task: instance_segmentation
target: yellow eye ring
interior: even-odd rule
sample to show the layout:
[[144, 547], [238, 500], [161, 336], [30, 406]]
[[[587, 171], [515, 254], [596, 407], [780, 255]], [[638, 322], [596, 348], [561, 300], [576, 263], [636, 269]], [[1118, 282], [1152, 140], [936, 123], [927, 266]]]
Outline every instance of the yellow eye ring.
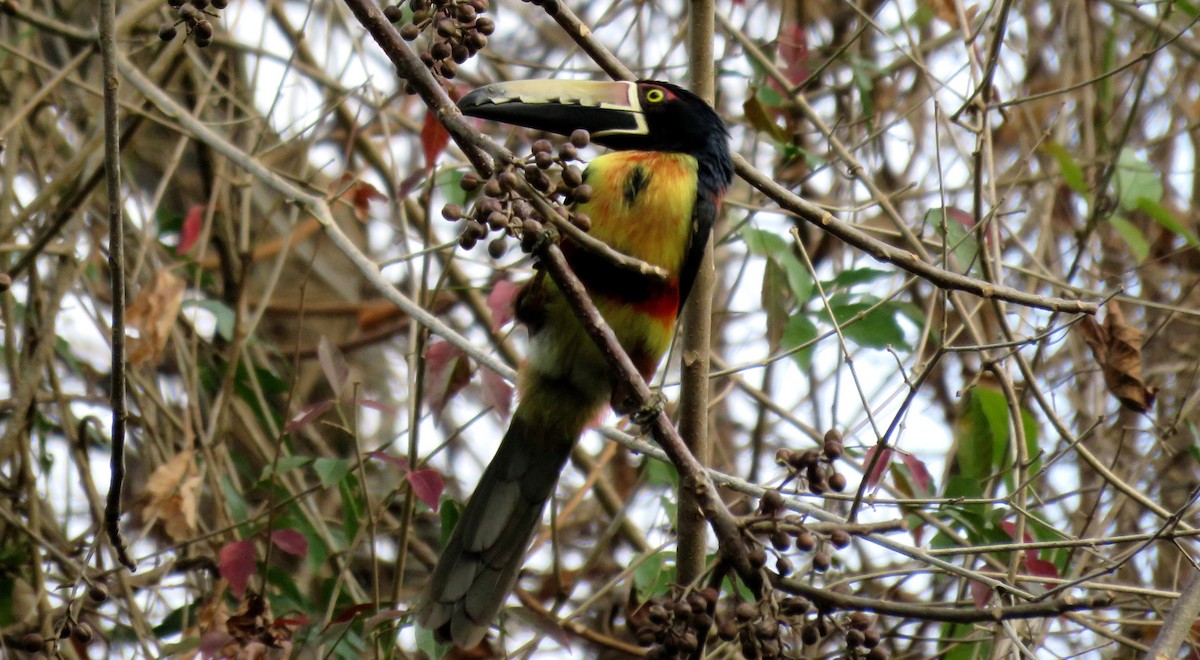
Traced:
[[647, 101], [653, 103], [657, 103], [663, 101], [665, 97], [665, 95], [663, 91], [659, 89], [651, 89], [647, 91], [646, 96]]

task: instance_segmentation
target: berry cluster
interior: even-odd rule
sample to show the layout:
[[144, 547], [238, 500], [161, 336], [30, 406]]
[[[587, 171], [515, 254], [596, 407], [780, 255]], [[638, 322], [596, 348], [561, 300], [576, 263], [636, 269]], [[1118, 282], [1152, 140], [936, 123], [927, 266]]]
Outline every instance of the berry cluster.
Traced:
[[847, 487], [847, 478], [833, 468], [833, 463], [842, 457], [844, 450], [843, 438], [840, 432], [835, 429], [827, 432], [824, 437], [822, 450], [811, 449], [804, 451], [796, 451], [785, 448], [777, 451], [776, 463], [788, 469], [792, 476], [798, 479], [803, 476], [807, 484], [808, 490], [815, 495], [820, 495], [828, 491], [841, 492]]
[[[92, 624], [85, 621], [78, 621], [69, 609], [66, 618], [58, 620], [55, 626], [59, 640], [71, 639], [75, 642], [85, 647], [93, 641], [95, 634]], [[40, 632], [28, 632], [18, 640], [11, 640], [6, 637], [4, 642], [9, 643], [31, 654], [38, 654], [47, 651], [47, 640]], [[93, 609], [108, 599], [108, 591], [103, 583], [94, 583], [87, 591], [87, 604]], [[51, 638], [51, 644], [55, 640]]]
[[[519, 193], [520, 177], [511, 165], [485, 181], [473, 172], [463, 176], [460, 185], [467, 192], [480, 191], [470, 211], [457, 204], [449, 204], [442, 208], [443, 218], [452, 221], [467, 220], [459, 241], [460, 247], [469, 250], [494, 231], [499, 234], [488, 243], [489, 255], [498, 259], [507, 251], [507, 236], [519, 236], [521, 247], [525, 252], [533, 251], [541, 227], [548, 221], [539, 210]], [[544, 196], [556, 213], [585, 232], [591, 227], [591, 220], [586, 214], [570, 212], [567, 207], [591, 200], [592, 188], [584, 182], [583, 173], [575, 163], [579, 158], [578, 150], [591, 142], [586, 130], [576, 130], [556, 152], [550, 140], [540, 139], [533, 144], [530, 156], [523, 161], [525, 179], [536, 191]]]
[[[426, 48], [419, 54], [423, 62], [434, 74], [446, 79], [452, 79], [457, 75], [459, 66], [487, 45], [488, 38], [495, 30], [494, 20], [481, 15], [489, 9], [489, 0], [407, 0], [411, 14], [400, 30], [401, 37], [407, 41], [414, 41], [427, 29], [431, 35]], [[384, 8], [385, 17], [394, 24], [405, 20], [405, 9], [399, 3]]]
[[642, 608], [644, 616], [635, 617], [641, 620], [641, 625], [637, 628], [636, 637], [638, 644], [647, 648], [646, 659], [661, 660], [690, 656], [699, 648], [700, 641], [706, 638], [714, 622], [712, 614], [715, 608], [718, 595], [716, 589], [708, 588], [698, 592], [692, 592], [681, 599], [653, 599]]
[[864, 658], [870, 660], [882, 660], [888, 656], [886, 650], [879, 645], [883, 637], [874, 627], [872, 617], [862, 612], [853, 613], [836, 622], [831, 614], [819, 610], [806, 598], [799, 596], [787, 596], [777, 602], [769, 598], [756, 603], [740, 602], [731, 611], [720, 612], [716, 618], [717, 634], [722, 641], [739, 644], [742, 657], [749, 659], [791, 657], [796, 654], [787, 647], [815, 646], [836, 630], [841, 631], [845, 644], [847, 658]]
[[214, 10], [222, 10], [226, 8], [229, 0], [167, 0], [168, 4], [174, 9], [177, 19], [172, 23], [163, 25], [159, 31], [159, 38], [164, 41], [172, 41], [178, 34], [177, 26], [183, 24], [187, 34], [197, 46], [203, 48], [211, 45], [215, 29], [209, 19], [220, 17]]

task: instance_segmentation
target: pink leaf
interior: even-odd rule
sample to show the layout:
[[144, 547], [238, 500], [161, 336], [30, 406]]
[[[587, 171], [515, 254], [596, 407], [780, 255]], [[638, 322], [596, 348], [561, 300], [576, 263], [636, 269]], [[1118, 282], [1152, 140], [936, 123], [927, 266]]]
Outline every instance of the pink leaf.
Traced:
[[437, 158], [449, 143], [450, 136], [434, 112], [426, 112], [420, 136], [426, 170], [432, 170], [436, 163]]
[[367, 454], [368, 457], [383, 461], [396, 467], [403, 470], [407, 470], [409, 466], [407, 458], [393, 456], [381, 450], [375, 450]]
[[922, 493], [926, 495], [933, 495], [932, 482], [932, 478], [924, 462], [912, 455], [906, 452], [901, 452], [901, 459], [908, 470], [916, 488]]
[[183, 221], [180, 233], [180, 239], [176, 249], [176, 254], [181, 255], [187, 253], [193, 246], [198, 239], [202, 230], [204, 217], [206, 206], [202, 204], [197, 204], [191, 206], [188, 210]]
[[[1026, 569], [1031, 575], [1047, 578], [1056, 578], [1060, 577], [1057, 567], [1051, 562], [1026, 554], [1023, 562]], [[1052, 586], [1049, 582], [1045, 586]]]
[[292, 433], [303, 428], [332, 408], [334, 402], [327, 400], [311, 404], [304, 409], [294, 418], [285, 425], [285, 432]]
[[438, 471], [431, 468], [425, 468], [408, 473], [406, 478], [418, 499], [429, 506], [433, 511], [437, 512], [440, 501], [440, 496], [444, 488], [444, 479]]
[[778, 55], [783, 64], [782, 72], [794, 86], [804, 82], [811, 74], [808, 66], [809, 58], [809, 50], [807, 36], [803, 28], [793, 23], [782, 26], [778, 35]]
[[302, 558], [307, 556], [308, 546], [307, 539], [299, 532], [293, 529], [278, 529], [271, 532], [270, 537], [272, 542], [283, 551], [289, 554]]
[[460, 349], [444, 341], [435, 341], [428, 346], [425, 354], [428, 379], [426, 385], [426, 402], [435, 414], [440, 415], [447, 401], [467, 384], [470, 378], [470, 365]]
[[396, 415], [397, 411], [392, 407], [374, 400], [363, 398], [355, 399], [355, 404], [365, 408], [368, 408], [387, 415]]
[[513, 393], [512, 387], [500, 376], [490, 369], [482, 367], [481, 371], [482, 381], [482, 399], [485, 404], [493, 406], [503, 420], [510, 416]]
[[[877, 488], [891, 461], [893, 450], [890, 448], [884, 448], [873, 468], [867, 476], [867, 484], [869, 488]], [[863, 462], [864, 466], [870, 466], [872, 462], [873, 457], [880, 447], [878, 444], [868, 449], [864, 456]]]
[[987, 604], [990, 599], [992, 588], [984, 583], [974, 580], [969, 581], [972, 599], [976, 608], [982, 608]]
[[250, 578], [256, 571], [255, 549], [253, 540], [249, 539], [229, 543], [219, 550], [219, 571], [222, 577], [227, 580], [234, 595], [240, 598], [244, 594]]
[[339, 348], [322, 335], [319, 340], [317, 350], [319, 363], [326, 379], [336, 395], [340, 395], [349, 378], [350, 370], [344, 356]]
[[487, 303], [492, 315], [492, 331], [498, 330], [513, 320], [515, 307], [514, 303], [521, 286], [507, 280], [501, 280], [496, 282], [488, 296]]

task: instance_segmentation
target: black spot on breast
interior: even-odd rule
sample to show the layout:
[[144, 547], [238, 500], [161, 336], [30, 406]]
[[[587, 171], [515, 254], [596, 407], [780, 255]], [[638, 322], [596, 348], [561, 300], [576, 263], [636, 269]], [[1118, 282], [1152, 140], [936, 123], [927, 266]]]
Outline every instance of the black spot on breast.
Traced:
[[635, 165], [630, 171], [626, 179], [623, 192], [624, 198], [627, 204], [631, 206], [635, 204], [640, 194], [647, 186], [650, 180], [650, 173], [640, 165]]

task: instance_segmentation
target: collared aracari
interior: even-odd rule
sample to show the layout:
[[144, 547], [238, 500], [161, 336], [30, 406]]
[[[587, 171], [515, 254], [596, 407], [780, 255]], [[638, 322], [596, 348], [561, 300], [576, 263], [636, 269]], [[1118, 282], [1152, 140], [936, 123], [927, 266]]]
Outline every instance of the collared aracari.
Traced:
[[[583, 176], [594, 192], [574, 209], [591, 217], [590, 235], [616, 250], [667, 271], [666, 283], [618, 268], [600, 256], [563, 243], [566, 259], [643, 377], [650, 379], [673, 337], [676, 319], [696, 277], [722, 196], [734, 176], [727, 129], [717, 113], [699, 97], [675, 85], [654, 81], [622, 82], [515, 81], [478, 88], [458, 101], [464, 114], [565, 135], [582, 128], [588, 130], [594, 143], [614, 150], [592, 160]], [[508, 430], [444, 548], [419, 601], [417, 619], [438, 638], [468, 649], [481, 642], [510, 592], [559, 475], [577, 439], [610, 400], [614, 387], [614, 374], [552, 280], [534, 276], [517, 295], [516, 316], [530, 331], [530, 353], [519, 373], [519, 403]]]

